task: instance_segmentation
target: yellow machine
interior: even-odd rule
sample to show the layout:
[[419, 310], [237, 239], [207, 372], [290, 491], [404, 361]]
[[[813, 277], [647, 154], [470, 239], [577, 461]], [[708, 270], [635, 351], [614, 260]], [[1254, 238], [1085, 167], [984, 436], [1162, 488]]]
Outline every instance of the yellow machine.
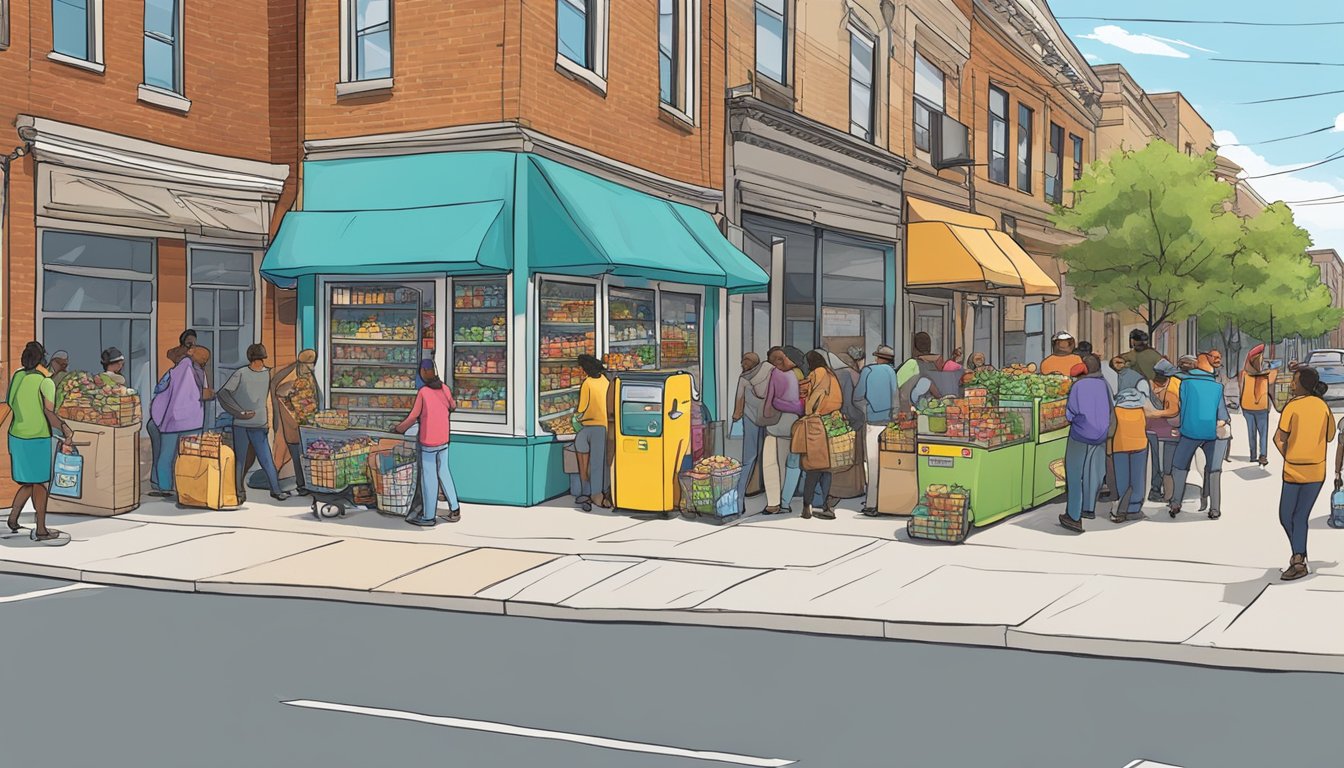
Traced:
[[615, 510], [658, 513], [671, 517], [677, 511], [678, 477], [684, 461], [691, 451], [692, 376], [682, 372], [621, 373], [616, 379], [615, 449], [612, 482]]

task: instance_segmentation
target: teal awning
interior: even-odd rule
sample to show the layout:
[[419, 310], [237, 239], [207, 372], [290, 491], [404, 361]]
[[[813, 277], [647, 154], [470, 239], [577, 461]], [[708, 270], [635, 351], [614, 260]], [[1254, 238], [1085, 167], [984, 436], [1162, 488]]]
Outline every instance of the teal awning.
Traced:
[[405, 275], [439, 272], [474, 274], [508, 271], [510, 264], [503, 236], [502, 201], [493, 201], [412, 209], [347, 212], [304, 211], [286, 214], [276, 238], [263, 259], [261, 274], [281, 287], [291, 287], [299, 277], [317, 274], [358, 275]]
[[[262, 276], [286, 288], [308, 275], [388, 275], [439, 272], [458, 274], [501, 272], [525, 266], [531, 272], [593, 276], [605, 274], [727, 289], [735, 293], [764, 291], [769, 276], [723, 237], [708, 212], [664, 200], [535, 155], [504, 152], [456, 152], [304, 163], [305, 211], [288, 213], [262, 264]], [[527, 234], [527, 254], [513, 253], [519, 216]]]

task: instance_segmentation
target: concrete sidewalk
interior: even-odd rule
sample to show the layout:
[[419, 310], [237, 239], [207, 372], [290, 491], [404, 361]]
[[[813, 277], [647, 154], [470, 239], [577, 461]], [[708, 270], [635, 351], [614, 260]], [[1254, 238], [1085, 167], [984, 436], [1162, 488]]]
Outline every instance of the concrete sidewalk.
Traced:
[[748, 516], [726, 527], [687, 519], [643, 519], [577, 510], [559, 501], [528, 509], [466, 505], [461, 523], [421, 530], [369, 510], [319, 522], [301, 498], [220, 512], [187, 510], [156, 501], [115, 519], [63, 518], [54, 523], [74, 538], [67, 547], [51, 548], [17, 537], [0, 540], [0, 571], [160, 589], [245, 595], [290, 596], [572, 620], [683, 623], [979, 645], [1265, 669], [1344, 672], [1344, 533], [1326, 527], [1327, 492], [1312, 523], [1311, 577], [1288, 585], [1277, 580], [1290, 554], [1276, 515], [1280, 468], [1248, 465], [1243, 422], [1224, 479], [1225, 515], [1211, 522], [1189, 501], [1181, 519], [1171, 520], [1160, 504], [1145, 505], [1150, 519], [1118, 526], [1099, 516], [1082, 536], [1066, 532], [1055, 523], [1061, 504], [1049, 505], [972, 534], [963, 547], [916, 542], [905, 537], [903, 518], [864, 518], [847, 502], [833, 521]]

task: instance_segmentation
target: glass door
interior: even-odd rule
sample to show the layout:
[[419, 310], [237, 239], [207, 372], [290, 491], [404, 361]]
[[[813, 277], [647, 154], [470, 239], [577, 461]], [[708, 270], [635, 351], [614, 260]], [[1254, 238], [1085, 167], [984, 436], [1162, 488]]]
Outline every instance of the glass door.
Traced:
[[617, 288], [609, 289], [606, 367], [613, 371], [653, 370], [658, 367], [658, 338], [656, 330], [656, 303], [654, 291]]
[[660, 307], [660, 352], [662, 368], [668, 370], [682, 370], [692, 374], [698, 386], [700, 381], [700, 340], [701, 336], [700, 297], [695, 295], [662, 291]]
[[597, 355], [597, 285], [589, 283], [542, 279], [539, 287], [538, 337], [539, 341], [538, 382], [538, 414], [543, 430], [556, 435], [570, 435], [574, 433], [570, 418], [577, 409], [580, 387], [584, 374], [575, 361], [580, 354]]
[[[937, 354], [946, 354], [951, 350], [947, 349], [950, 308], [947, 303], [923, 298], [910, 301], [912, 335], [921, 332], [927, 333], [931, 342], [931, 352]], [[913, 355], [914, 349], [908, 351]], [[910, 340], [905, 340], [908, 345]]]
[[453, 331], [452, 356], [450, 361], [452, 389], [459, 411], [465, 415], [489, 416], [493, 420], [502, 420], [507, 413], [508, 341], [507, 281], [501, 277], [460, 279], [453, 280], [452, 323]]
[[[197, 342], [212, 351], [208, 374], [214, 388], [222, 387], [235, 370], [248, 364], [245, 352], [257, 337], [253, 261], [252, 252], [194, 248], [190, 252], [191, 304], [192, 328], [197, 331]], [[216, 401], [206, 403], [206, 425], [214, 425], [222, 411]], [[275, 350], [267, 350], [273, 356]]]

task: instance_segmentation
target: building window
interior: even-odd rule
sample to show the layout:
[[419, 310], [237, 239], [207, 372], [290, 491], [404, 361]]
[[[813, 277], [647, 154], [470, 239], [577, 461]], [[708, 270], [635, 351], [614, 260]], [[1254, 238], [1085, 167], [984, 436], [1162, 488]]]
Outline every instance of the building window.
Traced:
[[102, 63], [101, 29], [102, 0], [52, 0], [53, 53], [69, 59], [92, 63]]
[[914, 115], [914, 142], [917, 149], [924, 151], [932, 151], [933, 133], [937, 125], [936, 117], [943, 112], [945, 102], [944, 73], [917, 52], [915, 56], [915, 95], [913, 111]]
[[[190, 297], [189, 311], [190, 327], [197, 332], [198, 343], [212, 351], [209, 380], [220, 387], [235, 370], [248, 364], [245, 351], [257, 338], [255, 278], [253, 254], [249, 251], [234, 251], [205, 248], [192, 248], [189, 253]], [[213, 424], [218, 413], [213, 403], [207, 405], [207, 423]]]
[[988, 167], [989, 177], [992, 182], [1007, 185], [1009, 181], [1007, 162], [1008, 123], [1007, 119], [1008, 109], [1008, 97], [1005, 91], [991, 86], [989, 92], [989, 163]]
[[125, 375], [129, 386], [141, 393], [146, 409], [149, 404], [145, 396], [153, 391], [153, 368], [157, 358], [153, 351], [152, 320], [155, 289], [154, 241], [55, 231], [41, 232], [40, 340], [49, 351], [67, 351], [73, 370], [99, 370], [101, 350], [116, 346], [126, 357]]
[[8, 0], [0, 0], [0, 50], [7, 48], [9, 44], [9, 4]]
[[352, 0], [350, 37], [352, 47], [350, 80], [358, 81], [386, 79], [392, 77], [392, 33], [390, 0]]
[[1033, 110], [1023, 104], [1019, 104], [1018, 117], [1017, 176], [1017, 187], [1021, 192], [1032, 193], [1032, 127], [1034, 115]]
[[787, 72], [787, 54], [788, 48], [786, 0], [755, 0], [755, 64], [756, 72], [781, 84], [786, 83]]
[[870, 142], [875, 139], [874, 79], [875, 65], [875, 41], [867, 35], [851, 27], [850, 32], [850, 133]]
[[1056, 203], [1062, 202], [1062, 180], [1064, 132], [1063, 127], [1050, 122], [1049, 131], [1049, 142], [1045, 173], [1045, 194], [1048, 201]]
[[1193, 156], [1194, 152], [1194, 148], [1192, 143], [1187, 142], [1185, 145], [1185, 151], [1188, 156]]
[[1073, 178], [1075, 181], [1082, 178], [1084, 165], [1084, 154], [1083, 139], [1075, 135], [1071, 135], [1073, 166]]
[[557, 46], [559, 53], [583, 68], [591, 68], [593, 40], [591, 17], [588, 0], [557, 0]]
[[696, 78], [698, 50], [699, 0], [659, 0], [658, 54], [659, 58], [659, 93], [661, 102], [687, 116], [692, 115], [697, 98]]
[[144, 84], [179, 94], [183, 93], [182, 75], [181, 38], [182, 20], [179, 0], [145, 0], [143, 65], [144, 69]]

